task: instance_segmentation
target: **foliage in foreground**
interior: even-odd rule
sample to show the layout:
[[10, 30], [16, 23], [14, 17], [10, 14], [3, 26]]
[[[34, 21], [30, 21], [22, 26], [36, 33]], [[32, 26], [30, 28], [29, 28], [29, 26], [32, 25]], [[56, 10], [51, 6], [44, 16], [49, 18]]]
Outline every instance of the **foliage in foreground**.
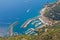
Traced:
[[[1, 38], [0, 36], [0, 40], [60, 40], [60, 24], [52, 26], [48, 27], [44, 27], [41, 31], [39, 28], [38, 35], [32, 35], [34, 36], [26, 35], [22, 35], [14, 36], [6, 38]], [[44, 30], [48, 29], [47, 30], [47, 31]]]
[[[58, 25], [49, 26], [51, 27], [46, 27], [42, 28], [42, 30], [39, 29], [38, 31], [38, 35], [30, 35], [32, 36], [28, 35], [23, 35], [13, 36], [5, 38], [0, 37], [0, 40], [60, 40], [60, 24], [56, 24]], [[53, 10], [54, 10], [53, 14], [55, 15], [55, 19], [56, 19], [56, 15], [57, 13], [57, 17], [60, 21], [60, 17], [59, 13], [60, 15], [59, 9], [60, 11], [59, 7], [60, 9], [60, 4], [57, 5], [59, 6], [54, 7]], [[47, 13], [46, 16], [47, 14], [50, 18], [52, 16]], [[58, 11], [57, 12], [57, 10], [58, 10]], [[58, 16], [59, 16], [59, 17], [58, 18]]]

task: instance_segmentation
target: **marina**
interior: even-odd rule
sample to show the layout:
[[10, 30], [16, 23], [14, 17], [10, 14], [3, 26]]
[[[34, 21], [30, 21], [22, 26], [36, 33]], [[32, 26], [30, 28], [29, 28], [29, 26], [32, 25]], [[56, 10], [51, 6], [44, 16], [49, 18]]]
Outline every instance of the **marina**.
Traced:
[[25, 33], [25, 34], [29, 34], [35, 30], [32, 28], [28, 29]]
[[[29, 21], [27, 20], [29, 22], [25, 22], [24, 25], [21, 26], [25, 28], [24, 29], [28, 27], [30, 24], [35, 26], [34, 27], [33, 29], [33, 26], [25, 31], [25, 34], [33, 34], [34, 33], [35, 35], [35, 32], [34, 32], [38, 26], [39, 27], [43, 25], [43, 24], [42, 20], [38, 18], [35, 18], [31, 19]], [[23, 26], [26, 25], [25, 27]], [[28, 26], [28, 24], [29, 24], [29, 25]]]
[[[34, 32], [37, 28], [41, 28], [42, 26], [44, 26], [45, 23], [47, 22], [44, 21], [45, 20], [45, 18], [41, 19], [41, 17], [37, 17], [37, 16], [41, 16], [41, 13], [40, 13], [41, 10], [43, 11], [42, 8], [44, 8], [44, 5], [49, 3], [54, 3], [56, 0], [44, 0], [42, 1], [42, 0], [31, 0], [30, 2], [29, 0], [26, 0], [27, 2], [24, 1], [24, 0], [17, 0], [16, 2], [15, 0], [9, 0], [9, 1], [7, 1], [5, 0], [5, 1], [0, 1], [0, 4], [3, 4], [0, 6], [0, 21], [1, 23], [0, 23], [0, 35], [5, 36], [5, 35], [9, 35], [12, 36], [13, 34], [35, 34], [35, 32]], [[18, 21], [18, 23], [15, 24], [16, 21]], [[9, 23], [8, 25], [7, 23]], [[9, 34], [7, 34], [8, 32]], [[44, 12], [41, 12], [44, 13]], [[3, 30], [1, 31], [1, 30]], [[32, 31], [32, 30], [34, 30]], [[2, 32], [2, 31], [4, 31]], [[54, 7], [54, 6], [53, 7]], [[45, 9], [44, 9], [45, 10]], [[3, 14], [4, 14], [4, 15]], [[44, 20], [43, 19], [44, 19]], [[31, 29], [32, 28], [32, 29]], [[4, 34], [4, 35], [3, 34]]]
[[34, 19], [28, 19], [21, 27], [23, 28], [27, 27], [27, 26], [32, 20], [36, 20]]

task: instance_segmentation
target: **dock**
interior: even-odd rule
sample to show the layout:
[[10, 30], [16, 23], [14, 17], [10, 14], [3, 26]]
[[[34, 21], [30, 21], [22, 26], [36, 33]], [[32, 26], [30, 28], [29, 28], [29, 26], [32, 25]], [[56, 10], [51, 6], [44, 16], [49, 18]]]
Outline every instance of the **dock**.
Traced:
[[36, 20], [34, 19], [29, 19], [20, 27], [24, 28], [27, 27], [29, 23], [33, 20]]
[[35, 29], [32, 28], [28, 29], [26, 32], [25, 30], [25, 34], [32, 34], [30, 33], [34, 32]]

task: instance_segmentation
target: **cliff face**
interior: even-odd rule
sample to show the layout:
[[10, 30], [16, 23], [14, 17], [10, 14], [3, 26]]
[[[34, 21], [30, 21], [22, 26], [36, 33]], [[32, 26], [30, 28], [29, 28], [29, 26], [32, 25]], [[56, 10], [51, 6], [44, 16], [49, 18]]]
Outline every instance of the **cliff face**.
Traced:
[[60, 2], [56, 3], [51, 6], [47, 6], [52, 10], [47, 9], [50, 11], [46, 11], [44, 15], [45, 16], [52, 19], [56, 20], [60, 20]]

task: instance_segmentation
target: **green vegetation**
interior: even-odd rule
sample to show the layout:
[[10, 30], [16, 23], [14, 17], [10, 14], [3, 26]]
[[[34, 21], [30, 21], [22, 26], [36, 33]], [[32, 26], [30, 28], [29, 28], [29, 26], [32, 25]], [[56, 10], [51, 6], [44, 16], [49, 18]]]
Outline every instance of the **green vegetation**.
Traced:
[[[51, 10], [48, 9], [50, 11], [47, 11], [45, 13], [44, 16], [48, 17], [47, 17], [55, 20], [60, 20], [60, 2], [54, 3], [53, 6], [49, 6], [49, 7]], [[51, 3], [50, 5], [52, 5]], [[53, 7], [54, 6], [54, 7]]]
[[52, 26], [45, 28], [46, 30], [47, 28], [47, 31], [42, 33], [43, 34], [39, 35], [39, 39], [44, 40], [60, 40], [60, 24]]
[[[56, 24], [51, 25], [53, 26], [48, 26], [41, 29], [38, 29], [37, 34], [39, 35], [30, 35], [32, 36], [28, 35], [20, 35], [7, 37], [6, 38], [4, 37], [5, 38], [0, 37], [0, 40], [60, 40], [60, 23]], [[46, 12], [44, 15], [52, 19], [55, 19], [52, 21], [59, 20], [60, 20], [60, 2], [56, 3], [56, 6], [51, 9], [53, 10], [47, 11]], [[54, 5], [54, 4], [53, 3], [53, 5]]]
[[[32, 35], [31, 37], [30, 35], [18, 35], [18, 36], [12, 36], [7, 38], [2, 38], [2, 37], [0, 37], [0, 40], [60, 40], [60, 23], [56, 25], [53, 26], [50, 26], [50, 27], [44, 27], [44, 28], [42, 28], [42, 30], [41, 29], [38, 29], [39, 31], [38, 31], [38, 35]], [[47, 30], [46, 29], [47, 29]], [[46, 31], [45, 31], [46, 30]]]

